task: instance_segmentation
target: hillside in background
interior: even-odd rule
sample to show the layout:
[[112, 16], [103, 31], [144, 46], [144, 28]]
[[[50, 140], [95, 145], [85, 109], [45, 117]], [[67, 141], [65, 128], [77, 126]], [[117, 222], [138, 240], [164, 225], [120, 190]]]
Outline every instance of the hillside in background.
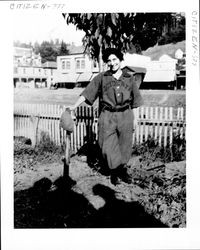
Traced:
[[159, 59], [162, 55], [166, 54], [172, 57], [173, 58], [175, 58], [175, 53], [177, 49], [180, 49], [185, 53], [186, 42], [184, 41], [179, 42], [174, 44], [173, 43], [162, 45], [156, 45], [153, 47], [148, 48], [147, 50], [142, 52], [142, 53], [144, 56], [148, 56], [152, 59], [150, 60], [159, 60]]

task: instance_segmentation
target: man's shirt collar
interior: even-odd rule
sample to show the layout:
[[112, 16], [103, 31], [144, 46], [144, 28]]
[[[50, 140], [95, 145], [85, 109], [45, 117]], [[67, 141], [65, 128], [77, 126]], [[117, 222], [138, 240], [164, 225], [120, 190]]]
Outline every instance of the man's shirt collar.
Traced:
[[[122, 77], [130, 78], [132, 76], [130, 74], [123, 70], [122, 71]], [[104, 71], [104, 76], [112, 76], [113, 75], [111, 71], [109, 70], [105, 72]]]

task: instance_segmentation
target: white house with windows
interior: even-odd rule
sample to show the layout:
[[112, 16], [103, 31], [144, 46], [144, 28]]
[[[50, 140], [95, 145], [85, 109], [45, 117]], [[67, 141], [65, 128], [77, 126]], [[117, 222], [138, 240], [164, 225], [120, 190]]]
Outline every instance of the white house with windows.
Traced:
[[43, 87], [41, 86], [46, 87], [47, 83], [47, 77], [43, 68], [39, 67], [25, 66], [16, 66], [18, 67], [14, 67], [14, 72], [13, 79], [15, 88], [16, 87], [26, 87], [28, 88]]
[[85, 50], [83, 46], [79, 46], [77, 47], [72, 45], [69, 49], [69, 54], [64, 56], [58, 56], [57, 59], [57, 72], [54, 79], [56, 84], [60, 87], [73, 87], [80, 84], [83, 86], [87, 84], [99, 71], [98, 63], [89, 57], [90, 56], [85, 53]]
[[28, 48], [14, 47], [13, 56], [13, 79], [14, 87], [37, 88], [45, 87], [50, 88], [50, 86], [54, 84], [54, 80], [56, 69], [57, 71], [57, 66], [56, 62], [47, 62], [43, 64], [42, 63], [40, 54], [35, 54], [32, 48]]
[[47, 78], [47, 87], [49, 88], [55, 84], [55, 78], [57, 70], [57, 63], [53, 61], [48, 61], [44, 63], [43, 62], [42, 66], [44, 70], [44, 73]]
[[146, 73], [144, 81], [147, 82], [169, 82], [174, 82], [176, 79], [176, 68], [177, 60], [170, 57], [171, 56], [166, 55], [162, 55], [159, 59], [160, 60], [151, 61], [148, 63], [147, 64], [147, 73]]
[[41, 58], [40, 54], [35, 54], [32, 48], [28, 48], [14, 47], [13, 56], [13, 68], [14, 66], [13, 73], [13, 79], [14, 87], [25, 87], [29, 88], [42, 87], [47, 87], [47, 75], [43, 67], [42, 68]]

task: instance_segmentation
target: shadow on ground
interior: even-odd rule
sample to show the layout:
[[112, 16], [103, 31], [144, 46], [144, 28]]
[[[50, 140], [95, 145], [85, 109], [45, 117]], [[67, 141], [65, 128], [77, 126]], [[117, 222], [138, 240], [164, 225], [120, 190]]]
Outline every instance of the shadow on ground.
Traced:
[[[108, 166], [106, 162], [103, 158], [101, 152], [101, 150], [96, 140], [87, 142], [78, 150], [77, 155], [80, 156], [86, 156], [88, 165], [91, 169], [95, 170], [104, 175], [107, 176], [110, 174], [110, 171]], [[94, 137], [95, 137], [95, 135], [91, 135]]]
[[61, 177], [55, 181], [52, 190], [52, 183], [49, 179], [44, 178], [36, 182], [32, 188], [26, 190], [16, 191], [14, 195], [14, 227], [17, 228], [124, 228], [167, 227], [152, 216], [145, 212], [142, 206], [135, 202], [124, 202], [126, 201], [116, 199], [115, 195], [115, 191], [106, 186], [98, 184], [93, 187], [94, 196], [95, 195], [101, 196], [106, 202], [103, 208], [96, 210], [83, 195], [74, 192], [71, 188], [75, 183], [70, 177], [65, 178]]

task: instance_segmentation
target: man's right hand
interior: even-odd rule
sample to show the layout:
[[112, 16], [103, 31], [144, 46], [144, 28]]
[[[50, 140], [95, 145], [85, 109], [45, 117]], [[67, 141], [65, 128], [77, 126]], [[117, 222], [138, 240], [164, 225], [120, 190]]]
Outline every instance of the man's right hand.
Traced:
[[75, 107], [73, 106], [69, 106], [66, 108], [69, 108], [71, 115], [72, 119], [75, 120], [76, 118]]
[[73, 119], [77, 117], [76, 116], [75, 110], [86, 100], [84, 96], [81, 95], [78, 99], [74, 105], [70, 106], [69, 105], [70, 112], [71, 110], [71, 114], [73, 118]]

